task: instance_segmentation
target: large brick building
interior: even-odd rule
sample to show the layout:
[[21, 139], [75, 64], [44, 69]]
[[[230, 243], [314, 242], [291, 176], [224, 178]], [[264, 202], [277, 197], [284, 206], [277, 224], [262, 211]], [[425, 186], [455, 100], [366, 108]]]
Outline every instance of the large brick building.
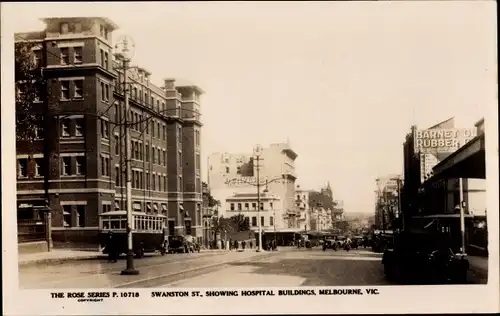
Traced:
[[[17, 141], [18, 177], [17, 181], [18, 222], [39, 223], [44, 220], [33, 207], [44, 202], [44, 171], [49, 173], [49, 203], [52, 210], [53, 244], [95, 244], [99, 224], [98, 214], [125, 207], [124, 142], [123, 124], [124, 120], [124, 100], [123, 69], [119, 60], [114, 57], [112, 35], [117, 26], [107, 18], [80, 18], [48, 18], [43, 20], [46, 24], [45, 31], [16, 34], [16, 42], [30, 41], [38, 44], [34, 49], [34, 58], [41, 64], [47, 83], [47, 101], [34, 104], [33, 110], [42, 115], [47, 112], [51, 119], [38, 134], [38, 138], [31, 142]], [[200, 96], [203, 92], [198, 86], [176, 86], [175, 80], [167, 79], [163, 88], [150, 83], [150, 73], [144, 69], [136, 67], [128, 71], [127, 91], [131, 110], [128, 114], [131, 132], [132, 205], [134, 210], [167, 214], [170, 234], [190, 234], [202, 237], [202, 200], [200, 152]], [[29, 229], [19, 229], [19, 241], [31, 241]], [[44, 164], [44, 154], [49, 156], [49, 164]]]

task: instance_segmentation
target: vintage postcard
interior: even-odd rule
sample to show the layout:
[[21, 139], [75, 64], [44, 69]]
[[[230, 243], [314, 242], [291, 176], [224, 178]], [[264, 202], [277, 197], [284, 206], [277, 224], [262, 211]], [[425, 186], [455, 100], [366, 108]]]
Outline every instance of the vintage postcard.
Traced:
[[2, 3], [2, 230], [4, 315], [124, 314], [171, 314], [450, 313], [499, 312], [498, 116], [496, 22], [495, 1], [329, 1], [320, 2], [132, 2]]

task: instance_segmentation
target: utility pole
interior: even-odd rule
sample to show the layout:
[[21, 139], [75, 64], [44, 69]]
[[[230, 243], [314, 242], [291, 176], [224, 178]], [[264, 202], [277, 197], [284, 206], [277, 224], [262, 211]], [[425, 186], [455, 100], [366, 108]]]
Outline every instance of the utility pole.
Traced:
[[465, 247], [465, 223], [463, 195], [463, 179], [459, 177], [459, 199], [460, 215], [460, 219], [461, 239], [461, 246], [462, 254], [466, 254]]
[[258, 144], [254, 149], [254, 154], [256, 157], [257, 166], [256, 164], [257, 185], [257, 197], [258, 219], [258, 234], [259, 238], [258, 242], [259, 246], [258, 247], [257, 252], [262, 252], [262, 222], [260, 214], [260, 166], [259, 164], [260, 160], [260, 156], [262, 152], [262, 147]]
[[127, 71], [129, 66], [130, 56], [126, 56], [130, 49], [129, 46], [129, 40], [126, 36], [121, 43], [123, 45], [122, 50], [123, 56], [122, 60], [124, 79], [124, 100], [125, 106], [124, 121], [125, 143], [125, 150], [126, 196], [127, 231], [127, 237], [128, 249], [126, 263], [126, 269], [121, 271], [121, 275], [136, 275], [140, 272], [134, 268], [133, 234], [132, 236], [133, 222], [131, 191], [131, 149], [130, 147], [131, 143], [130, 128], [128, 125], [129, 119], [128, 117], [130, 109], [128, 90], [128, 75]]

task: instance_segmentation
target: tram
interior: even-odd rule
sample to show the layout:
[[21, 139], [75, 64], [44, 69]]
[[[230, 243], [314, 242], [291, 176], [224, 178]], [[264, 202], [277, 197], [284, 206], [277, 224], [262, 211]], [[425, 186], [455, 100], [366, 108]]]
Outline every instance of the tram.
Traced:
[[[134, 253], [137, 258], [142, 258], [145, 253], [153, 253], [159, 250], [162, 255], [166, 254], [166, 249], [168, 234], [166, 230], [167, 224], [167, 216], [159, 214], [150, 214], [134, 211], [132, 214], [132, 221], [133, 225], [131, 228], [133, 236], [133, 249]], [[126, 211], [121, 210], [100, 213], [99, 224], [99, 242], [102, 247], [105, 247], [108, 241], [108, 235], [111, 231], [114, 236], [118, 254], [124, 254], [128, 252], [127, 225], [127, 216]]]

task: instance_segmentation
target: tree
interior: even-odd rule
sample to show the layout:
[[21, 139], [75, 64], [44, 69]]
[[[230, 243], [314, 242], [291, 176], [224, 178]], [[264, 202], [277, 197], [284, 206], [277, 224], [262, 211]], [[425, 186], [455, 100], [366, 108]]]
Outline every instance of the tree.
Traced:
[[241, 214], [237, 214], [239, 215], [234, 215], [230, 218], [232, 226], [232, 231], [240, 232], [242, 231], [246, 231], [250, 230], [250, 227], [249, 218]]
[[215, 234], [220, 236], [223, 232], [225, 233], [230, 232], [232, 228], [231, 221], [231, 220], [222, 216], [218, 217], [219, 216], [211, 218], [213, 219], [211, 224], [212, 228], [215, 233]]
[[43, 108], [36, 107], [37, 101], [42, 101], [46, 96], [46, 80], [42, 74], [41, 59], [37, 59], [33, 49], [37, 44], [30, 42], [20, 42], [15, 44], [15, 71], [16, 93], [16, 140], [27, 140], [31, 142], [39, 132], [43, 124]]

